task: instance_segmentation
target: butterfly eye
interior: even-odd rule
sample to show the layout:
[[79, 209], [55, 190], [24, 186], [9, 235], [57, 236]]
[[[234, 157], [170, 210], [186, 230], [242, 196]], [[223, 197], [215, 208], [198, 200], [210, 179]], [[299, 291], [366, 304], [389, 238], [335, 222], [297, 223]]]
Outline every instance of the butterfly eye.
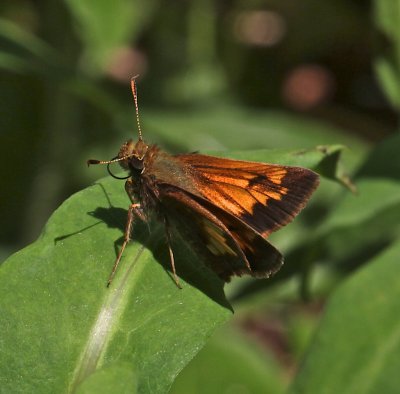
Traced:
[[137, 170], [142, 170], [143, 168], [143, 159], [138, 159], [140, 158], [134, 156], [130, 158], [129, 163], [130, 167], [132, 167]]

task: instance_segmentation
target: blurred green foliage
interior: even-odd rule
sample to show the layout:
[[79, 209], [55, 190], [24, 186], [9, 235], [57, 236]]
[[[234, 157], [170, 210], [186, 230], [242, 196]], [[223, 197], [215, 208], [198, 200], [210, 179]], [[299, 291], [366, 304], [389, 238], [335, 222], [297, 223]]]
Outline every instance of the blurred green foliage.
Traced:
[[[86, 158], [113, 158], [122, 142], [136, 135], [134, 111], [128, 79], [139, 72], [139, 100], [144, 138], [173, 152], [200, 150], [227, 152], [234, 150], [245, 159], [247, 149], [274, 148], [268, 162], [284, 160], [281, 149], [308, 149], [321, 145], [346, 145], [341, 164], [335, 158], [322, 163], [318, 169], [324, 174], [335, 172], [342, 185], [325, 177], [311, 204], [294, 223], [271, 237], [287, 258], [283, 270], [269, 281], [236, 280], [224, 288], [236, 313], [229, 328], [223, 328], [180, 375], [171, 392], [284, 392], [291, 383], [290, 393], [337, 392], [396, 393], [396, 372], [400, 366], [397, 314], [400, 205], [399, 113], [400, 107], [400, 0], [362, 1], [358, 0], [302, 1], [255, 0], [246, 2], [199, 0], [187, 2], [116, 0], [112, 2], [80, 0], [3, 0], [0, 6], [0, 169], [2, 184], [0, 196], [0, 260], [36, 239], [51, 213], [68, 197], [104, 175], [104, 168], [86, 169]], [[147, 392], [140, 385], [140, 376], [124, 363], [107, 370], [98, 370], [80, 387], [81, 393], [100, 392], [98, 388]], [[18, 331], [31, 315], [12, 298], [0, 300], [0, 330]], [[152, 382], [151, 388], [165, 386], [195, 353], [177, 354], [163, 385]], [[47, 280], [67, 282], [62, 277], [43, 274], [42, 292], [33, 310], [48, 310]], [[227, 317], [214, 306], [210, 308], [208, 332]], [[7, 294], [24, 294], [16, 277], [8, 274]], [[101, 301], [91, 289], [79, 294], [83, 306]], [[66, 322], [64, 333], [52, 333], [53, 343], [61, 344], [72, 332]], [[0, 339], [0, 354], [18, 354], [19, 349]], [[62, 347], [37, 343], [56, 360]], [[65, 226], [79, 222], [78, 212], [65, 212]], [[34, 387], [44, 387], [27, 358], [25, 368], [32, 368]], [[66, 288], [61, 303], [79, 305]], [[354, 195], [342, 186], [349, 183], [350, 174], [358, 192]], [[6, 365], [0, 367], [0, 391], [6, 381]], [[120, 184], [120, 204], [128, 201]], [[319, 326], [319, 317], [327, 300], [326, 313]], [[24, 327], [39, 338], [45, 333], [29, 330], [29, 324]], [[121, 232], [118, 226], [113, 229], [116, 239]], [[118, 383], [126, 378], [127, 384], [119, 389]], [[13, 318], [4, 318], [5, 309]]]

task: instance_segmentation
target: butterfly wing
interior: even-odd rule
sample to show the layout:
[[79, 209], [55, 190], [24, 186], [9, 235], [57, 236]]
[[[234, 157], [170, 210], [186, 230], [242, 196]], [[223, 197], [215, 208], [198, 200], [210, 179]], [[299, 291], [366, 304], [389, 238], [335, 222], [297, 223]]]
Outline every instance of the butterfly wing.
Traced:
[[292, 221], [305, 205], [320, 182], [317, 174], [310, 170], [303, 168], [234, 160], [198, 154], [174, 156], [181, 162], [190, 167], [193, 174], [193, 179], [196, 184], [196, 190], [207, 200], [224, 211], [238, 218], [264, 237]]
[[279, 269], [283, 260], [281, 254], [263, 238], [291, 221], [305, 205], [313, 191], [318, 186], [318, 175], [308, 169], [234, 160], [196, 154], [171, 156], [159, 151], [156, 156], [151, 156], [145, 164], [142, 174], [142, 185], [149, 185], [142, 195], [149, 195], [155, 191], [154, 199], [158, 200], [161, 211], [179, 231], [186, 233], [184, 239], [192, 242], [192, 246], [201, 254], [206, 254], [205, 262], [224, 280], [228, 280], [233, 275], [248, 274], [257, 277], [268, 277]]
[[228, 281], [233, 274], [239, 276], [246, 274], [256, 277], [268, 277], [277, 271], [283, 263], [283, 259], [280, 253], [267, 241], [238, 219], [214, 205], [190, 193], [170, 185], [160, 186], [160, 201], [164, 213], [179, 231], [186, 236], [182, 237], [195, 248], [197, 252], [205, 257], [205, 263], [220, 276], [223, 280]]

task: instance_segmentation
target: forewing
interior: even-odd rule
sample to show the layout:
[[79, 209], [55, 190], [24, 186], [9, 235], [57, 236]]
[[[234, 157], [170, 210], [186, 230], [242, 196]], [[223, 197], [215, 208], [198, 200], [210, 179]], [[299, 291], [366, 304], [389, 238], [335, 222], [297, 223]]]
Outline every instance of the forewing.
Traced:
[[180, 161], [192, 169], [193, 179], [196, 184], [196, 189], [201, 193], [203, 197], [216, 206], [238, 218], [265, 237], [293, 220], [294, 218], [306, 204], [319, 182], [318, 175], [310, 170], [303, 168], [233, 160], [197, 154], [175, 156]]
[[184, 239], [192, 245], [199, 253], [205, 257], [205, 263], [220, 276], [223, 280], [228, 281], [232, 275], [239, 275], [247, 274], [257, 277], [268, 277], [278, 270], [282, 264], [282, 256], [272, 245], [244, 223], [210, 203], [187, 192], [169, 185], [160, 186], [160, 200], [163, 212], [167, 216], [169, 221], [174, 224], [177, 230], [182, 233]]

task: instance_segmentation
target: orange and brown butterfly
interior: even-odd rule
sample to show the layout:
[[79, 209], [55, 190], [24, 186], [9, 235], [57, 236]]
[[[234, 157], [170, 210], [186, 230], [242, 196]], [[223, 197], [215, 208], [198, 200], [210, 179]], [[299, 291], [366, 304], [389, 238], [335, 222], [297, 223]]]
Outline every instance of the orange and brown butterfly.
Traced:
[[164, 223], [174, 281], [180, 287], [175, 268], [174, 256], [171, 244], [171, 233], [173, 229], [184, 234], [190, 244], [201, 250], [207, 264], [223, 281], [229, 281], [232, 276], [250, 275], [259, 278], [266, 278], [277, 272], [283, 263], [283, 258], [279, 251], [266, 240], [270, 234], [292, 221], [306, 204], [319, 182], [318, 174], [306, 168], [234, 160], [193, 153], [188, 154], [170, 155], [155, 145], [148, 145], [143, 141], [139, 118], [135, 77], [130, 81], [135, 104], [139, 138], [136, 143], [130, 139], [122, 145], [117, 156], [109, 161], [88, 160], [88, 164], [108, 164], [118, 162], [128, 175], [122, 178], [114, 176], [108, 168], [110, 174], [119, 179], [126, 179], [125, 189], [131, 201], [129, 208], [123, 243], [113, 267], [108, 283], [110, 286], [124, 250], [131, 237], [132, 227], [135, 217], [147, 222], [153, 213]]

